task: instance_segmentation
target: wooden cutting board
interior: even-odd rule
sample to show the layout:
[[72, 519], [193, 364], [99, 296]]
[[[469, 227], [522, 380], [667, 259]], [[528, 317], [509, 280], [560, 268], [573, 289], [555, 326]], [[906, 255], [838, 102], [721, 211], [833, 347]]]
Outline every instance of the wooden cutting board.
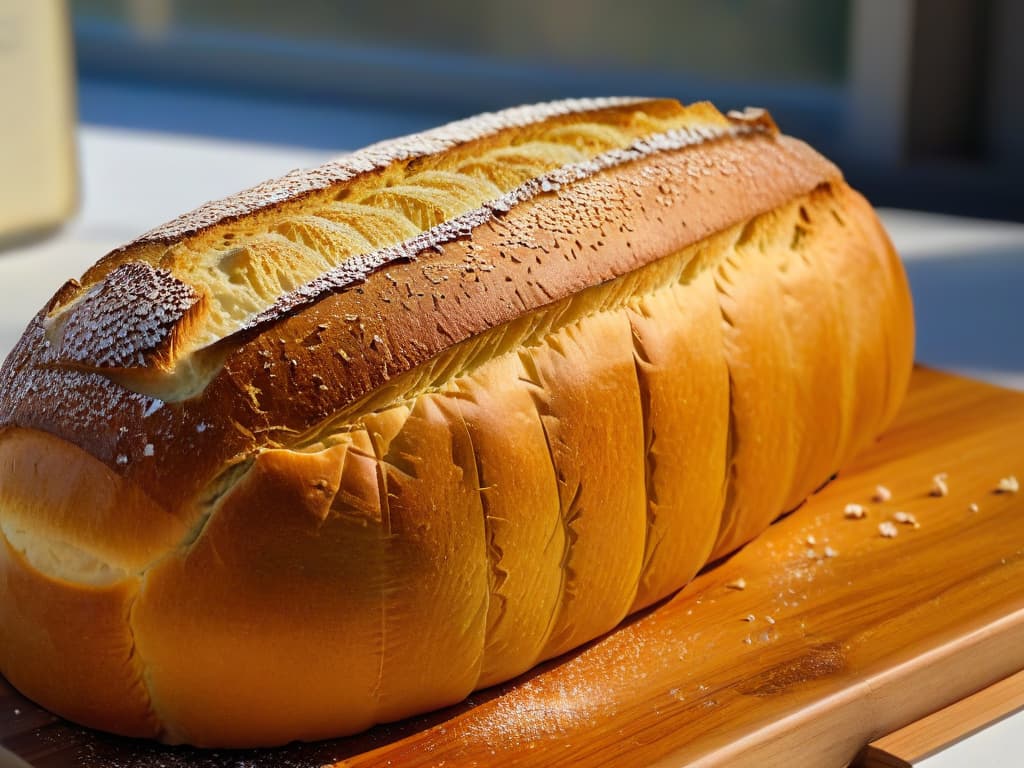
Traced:
[[[472, 695], [469, 701], [444, 711], [334, 742], [246, 752], [204, 752], [159, 747], [96, 734], [70, 725], [32, 705], [4, 684], [0, 693], [0, 743], [36, 768], [91, 766], [311, 767], [339, 762], [343, 766], [582, 765], [778, 765], [839, 766], [848, 764], [866, 743], [1024, 668], [1024, 493], [995, 493], [998, 480], [1011, 474], [1024, 481], [1024, 395], [920, 368], [898, 422], [878, 443], [809, 502], [738, 553], [706, 571], [680, 593], [581, 650], [547, 664], [512, 683]], [[881, 537], [878, 526], [899, 510], [914, 515], [920, 527], [896, 523], [896, 538]], [[933, 475], [948, 473], [948, 496], [930, 496]], [[869, 507], [865, 519], [845, 519], [843, 507], [852, 502]], [[893, 491], [887, 504], [871, 501], [878, 483]]]

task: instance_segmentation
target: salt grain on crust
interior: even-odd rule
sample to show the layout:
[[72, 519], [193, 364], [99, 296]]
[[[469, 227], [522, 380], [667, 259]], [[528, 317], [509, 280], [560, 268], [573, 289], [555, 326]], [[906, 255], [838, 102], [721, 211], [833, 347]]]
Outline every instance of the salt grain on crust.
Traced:
[[898, 535], [898, 531], [895, 525], [889, 521], [881, 522], [878, 527], [879, 534], [884, 538], [894, 538]]
[[947, 482], [948, 478], [947, 473], [940, 473], [933, 476], [930, 494], [931, 496], [942, 497], [948, 495], [949, 491]]
[[883, 485], [877, 485], [873, 495], [872, 500], [878, 503], [884, 503], [891, 500], [892, 496], [890, 489]]

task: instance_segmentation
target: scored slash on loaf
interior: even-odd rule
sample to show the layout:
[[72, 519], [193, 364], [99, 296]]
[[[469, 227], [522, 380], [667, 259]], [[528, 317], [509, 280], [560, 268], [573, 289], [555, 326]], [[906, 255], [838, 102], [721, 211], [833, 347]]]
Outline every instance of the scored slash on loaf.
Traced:
[[79, 281], [68, 282], [31, 323], [0, 374], [0, 667], [15, 686], [59, 715], [112, 732], [208, 746], [256, 746], [341, 735], [452, 703], [586, 642], [685, 584], [705, 563], [737, 548], [808, 496], [893, 419], [909, 379], [913, 340], [909, 292], [898, 260], [872, 209], [829, 162], [800, 142], [781, 135], [763, 112], [722, 115], [711, 107], [661, 100], [568, 101], [496, 113], [377, 146], [312, 171], [297, 172], [183, 217], [106, 256]]

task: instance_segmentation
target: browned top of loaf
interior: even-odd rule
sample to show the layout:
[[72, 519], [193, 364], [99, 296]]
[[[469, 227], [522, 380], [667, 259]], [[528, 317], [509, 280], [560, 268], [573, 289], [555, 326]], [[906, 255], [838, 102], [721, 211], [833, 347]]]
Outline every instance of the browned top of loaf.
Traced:
[[[87, 353], [89, 326], [73, 331], [75, 356], [62, 349], [69, 329], [52, 344], [47, 335], [47, 307], [34, 319], [0, 373], [0, 424], [42, 429], [74, 443], [137, 483], [160, 505], [191, 521], [212, 480], [230, 466], [268, 445], [284, 445], [390, 381], [462, 341], [587, 288], [615, 278], [841, 177], [833, 165], [802, 143], [779, 135], [765, 121], [756, 121], [756, 130], [719, 135], [674, 149], [662, 149], [600, 169], [557, 188], [541, 189], [504, 209], [500, 205], [466, 229], [453, 232], [347, 284], [337, 282], [297, 308], [289, 309], [226, 341], [224, 366], [194, 398], [168, 403], [118, 385]], [[264, 203], [252, 192], [233, 202], [215, 206], [145, 236], [143, 242], [185, 236], [227, 216], [241, 216]], [[141, 311], [162, 310], [160, 292], [136, 292]], [[197, 303], [185, 290], [177, 290], [177, 309], [184, 319]], [[170, 332], [157, 322], [154, 343], [166, 352]], [[158, 270], [140, 269], [138, 280], [174, 280]], [[50, 306], [68, 301], [79, 289], [73, 285], [60, 290]]]
[[380, 142], [313, 168], [295, 170], [281, 177], [267, 181], [223, 199], [209, 202], [145, 233], [133, 241], [114, 250], [83, 276], [83, 282], [88, 283], [103, 276], [110, 269], [155, 246], [169, 245], [203, 234], [212, 228], [299, 200], [313, 193], [329, 189], [395, 163], [429, 156], [462, 144], [553, 119], [657, 102], [635, 97], [608, 97], [604, 98], [572, 99], [517, 107], [492, 113], [485, 113], [419, 133]]
[[522, 106], [493, 113], [486, 113], [420, 133], [380, 142], [312, 169], [298, 169], [282, 177], [265, 182], [224, 199], [210, 202], [146, 233], [131, 243], [114, 252], [119, 252], [150, 243], [170, 243], [198, 234], [215, 225], [240, 218], [310, 193], [349, 181], [362, 174], [381, 169], [393, 163], [438, 153], [457, 145], [510, 129], [522, 128], [552, 118], [632, 105], [646, 101], [640, 98], [610, 97], [606, 98], [574, 99]]

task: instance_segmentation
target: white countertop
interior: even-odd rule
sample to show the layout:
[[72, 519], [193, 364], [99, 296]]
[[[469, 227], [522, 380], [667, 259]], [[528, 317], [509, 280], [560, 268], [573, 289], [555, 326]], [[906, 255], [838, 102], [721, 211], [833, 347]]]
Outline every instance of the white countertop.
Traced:
[[[298, 148], [255, 145], [201, 138], [84, 126], [79, 130], [83, 202], [79, 215], [55, 236], [35, 244], [0, 252], [0, 355], [6, 356], [29, 320], [67, 277], [77, 277], [101, 255], [144, 231], [202, 203], [295, 168], [317, 164], [329, 155]], [[914, 295], [917, 324], [917, 360], [1024, 391], [1024, 225], [978, 221], [896, 210], [882, 210], [882, 216], [905, 262]], [[931, 765], [1011, 765], [1024, 747], [1024, 713], [1019, 713], [996, 728], [980, 732]]]

